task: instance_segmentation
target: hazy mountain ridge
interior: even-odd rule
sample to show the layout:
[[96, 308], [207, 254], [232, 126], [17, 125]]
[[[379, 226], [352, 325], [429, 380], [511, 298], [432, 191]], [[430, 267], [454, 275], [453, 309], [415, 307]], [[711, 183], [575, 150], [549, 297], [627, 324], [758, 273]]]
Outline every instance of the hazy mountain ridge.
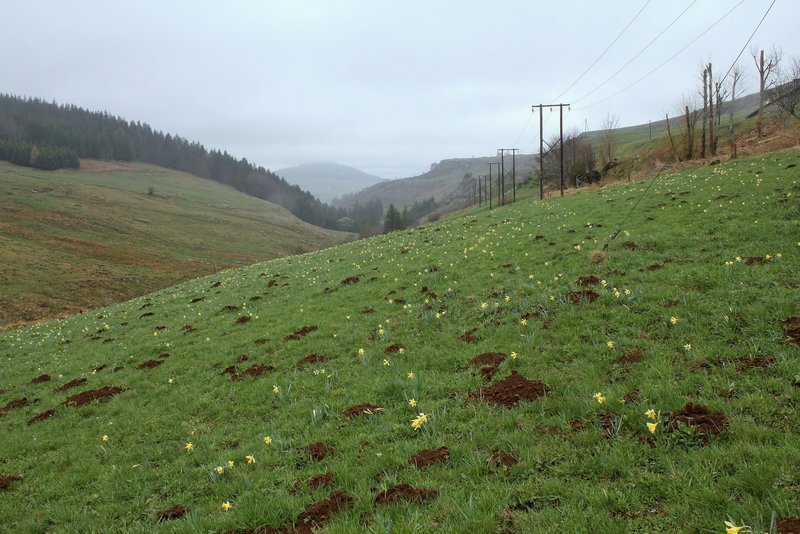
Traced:
[[374, 185], [388, 180], [362, 171], [356, 168], [342, 164], [326, 162], [319, 162], [299, 165], [278, 170], [274, 172], [289, 182], [309, 191], [322, 201], [330, 203], [333, 199], [350, 193], [354, 193]]

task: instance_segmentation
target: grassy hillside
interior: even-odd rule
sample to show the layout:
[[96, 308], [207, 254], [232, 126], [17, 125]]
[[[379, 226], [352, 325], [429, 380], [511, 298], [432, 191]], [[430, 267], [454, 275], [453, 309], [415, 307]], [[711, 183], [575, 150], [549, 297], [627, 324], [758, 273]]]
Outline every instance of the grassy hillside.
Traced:
[[39, 171], [0, 163], [0, 330], [19, 321], [30, 321], [94, 308], [129, 299], [176, 283], [237, 265], [324, 248], [348, 240], [349, 234], [324, 230], [303, 222], [279, 206], [248, 196], [216, 182], [146, 164], [110, 164], [85, 160], [81, 171]]
[[3, 450], [0, 524], [14, 532], [248, 532], [324, 526], [326, 532], [724, 532], [724, 520], [762, 531], [800, 512], [800, 306], [798, 152], [663, 175], [641, 202], [599, 264], [590, 260], [647, 186], [642, 182], [536, 203], [524, 201], [495, 210], [477, 209], [429, 226], [201, 278], [105, 309], [0, 335], [0, 397]]

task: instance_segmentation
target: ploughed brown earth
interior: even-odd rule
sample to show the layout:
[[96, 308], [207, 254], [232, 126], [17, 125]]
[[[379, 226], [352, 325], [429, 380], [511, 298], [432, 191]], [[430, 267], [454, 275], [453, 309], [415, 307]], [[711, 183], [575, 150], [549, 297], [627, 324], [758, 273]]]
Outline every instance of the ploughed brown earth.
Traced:
[[39, 422], [53, 416], [55, 413], [55, 409], [51, 409], [46, 411], [45, 411], [30, 419], [27, 423], [28, 427], [35, 423]]
[[551, 389], [539, 380], [530, 380], [520, 375], [513, 369], [511, 374], [504, 379], [497, 381], [486, 387], [482, 387], [476, 392], [469, 392], [467, 400], [477, 400], [484, 399], [490, 404], [510, 407], [514, 406], [521, 400], [533, 400], [540, 396], [544, 395]]
[[790, 342], [800, 346], [800, 317], [796, 316], [792, 316], [781, 322], [786, 326], [784, 333], [784, 335], [789, 338]]
[[[242, 380], [245, 376], [258, 377], [262, 375], [266, 372], [274, 370], [273, 366], [261, 364], [253, 364], [253, 365], [241, 373], [240, 374], [232, 373], [232, 380], [237, 381]], [[236, 370], [235, 366], [231, 366]], [[225, 372], [223, 370], [223, 375]]]
[[491, 379], [501, 363], [506, 360], [506, 354], [495, 352], [488, 352], [479, 355], [469, 361], [468, 363], [475, 367], [479, 367], [481, 372], [487, 379]]
[[300, 367], [306, 364], [320, 363], [329, 360], [325, 356], [313, 353], [303, 358], [297, 362], [297, 366]]
[[125, 388], [112, 386], [104, 386], [103, 388], [92, 390], [88, 390], [70, 397], [61, 403], [65, 405], [73, 404], [77, 407], [87, 404], [95, 400], [105, 400], [113, 396], [126, 390]]
[[424, 449], [414, 455], [410, 458], [409, 463], [419, 468], [420, 468], [433, 464], [444, 463], [450, 458], [450, 451], [448, 447], [444, 446], [435, 449]]
[[438, 490], [432, 490], [418, 489], [414, 488], [408, 484], [403, 483], [387, 489], [379, 493], [375, 498], [375, 504], [387, 504], [400, 501], [409, 501], [421, 503], [425, 500], [435, 498], [438, 494]]
[[32, 384], [37, 384], [49, 381], [51, 380], [51, 377], [47, 374], [42, 374], [31, 381]]
[[309, 445], [304, 449], [314, 461], [320, 461], [335, 451], [334, 447], [327, 446], [320, 442]]
[[310, 326], [304, 326], [299, 330], [293, 333], [285, 335], [285, 341], [294, 340], [298, 340], [307, 334], [311, 332], [315, 331], [319, 328], [314, 325]]
[[694, 404], [688, 401], [681, 411], [672, 412], [666, 417], [670, 421], [667, 427], [668, 430], [673, 431], [678, 429], [678, 423], [695, 428], [705, 436], [716, 435], [727, 428], [728, 424], [726, 415], [722, 413], [713, 413], [709, 411], [708, 407]]
[[800, 534], [800, 518], [796, 517], [787, 517], [780, 521], [777, 525], [777, 530], [778, 534]]
[[23, 481], [22, 477], [15, 475], [0, 475], [0, 490], [4, 490], [14, 481]]
[[9, 410], [23, 407], [29, 404], [27, 397], [23, 397], [23, 398], [11, 401], [4, 406], [0, 411], [0, 412], [4, 412]]
[[179, 519], [191, 510], [186, 508], [181, 505], [175, 505], [167, 510], [157, 512], [157, 521], [171, 520], [175, 519]]
[[377, 411], [381, 411], [383, 410], [379, 407], [371, 404], [365, 403], [363, 404], [355, 405], [342, 412], [342, 415], [346, 418], [350, 418], [354, 417], [370, 412], [374, 413]]

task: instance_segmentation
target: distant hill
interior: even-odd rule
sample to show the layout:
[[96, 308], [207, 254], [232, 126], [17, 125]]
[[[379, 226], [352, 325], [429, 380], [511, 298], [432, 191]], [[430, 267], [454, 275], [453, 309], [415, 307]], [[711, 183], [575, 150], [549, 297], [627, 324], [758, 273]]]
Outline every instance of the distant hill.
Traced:
[[[415, 203], [424, 201], [432, 197], [444, 207], [444, 211], [461, 207], [468, 199], [467, 187], [472, 178], [489, 174], [489, 163], [496, 163], [500, 158], [495, 157], [460, 158], [446, 159], [433, 166], [431, 170], [418, 176], [379, 183], [356, 193], [348, 195], [334, 201], [334, 205], [350, 208], [357, 202], [362, 204], [371, 199], [379, 198], [385, 207], [392, 203], [399, 208], [403, 206], [411, 206]], [[516, 156], [516, 178], [519, 183], [531, 174], [531, 168], [534, 162], [534, 154]], [[511, 174], [512, 164], [511, 157], [506, 157], [506, 172]], [[497, 177], [497, 167], [493, 166], [493, 178]], [[510, 185], [510, 178], [507, 174], [507, 191]], [[465, 183], [465, 176], [469, 177]]]
[[310, 192], [323, 202], [330, 202], [334, 199], [343, 195], [356, 192], [376, 184], [389, 181], [383, 178], [366, 173], [354, 167], [333, 163], [324, 163], [320, 162], [300, 165], [275, 171], [276, 174], [282, 177], [288, 182], [297, 185], [301, 188]]

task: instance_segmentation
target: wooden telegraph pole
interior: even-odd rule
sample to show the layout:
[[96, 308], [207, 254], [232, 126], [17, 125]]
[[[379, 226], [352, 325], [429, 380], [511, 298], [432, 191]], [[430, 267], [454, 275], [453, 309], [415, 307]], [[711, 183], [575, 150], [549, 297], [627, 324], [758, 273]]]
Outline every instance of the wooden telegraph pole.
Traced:
[[[512, 171], [510, 175], [512, 179], [512, 187], [513, 197], [512, 201], [515, 202], [515, 153], [520, 150], [516, 148], [501, 148], [497, 150], [501, 157], [501, 174], [504, 178], [506, 171], [504, 165], [504, 152], [511, 152], [512, 156]], [[503, 199], [505, 202], [504, 194], [503, 190]]]
[[560, 113], [560, 123], [559, 127], [560, 133], [560, 181], [561, 197], [564, 193], [564, 179], [563, 156], [563, 107], [568, 107], [569, 109], [570, 104], [562, 104], [543, 105], [541, 104], [532, 106], [532, 110], [538, 107], [540, 111], [540, 151], [539, 155], [540, 163], [540, 200], [543, 199], [543, 135], [542, 131], [543, 127], [542, 112], [543, 107], [547, 107], [551, 109], [554, 107], [559, 107]]

